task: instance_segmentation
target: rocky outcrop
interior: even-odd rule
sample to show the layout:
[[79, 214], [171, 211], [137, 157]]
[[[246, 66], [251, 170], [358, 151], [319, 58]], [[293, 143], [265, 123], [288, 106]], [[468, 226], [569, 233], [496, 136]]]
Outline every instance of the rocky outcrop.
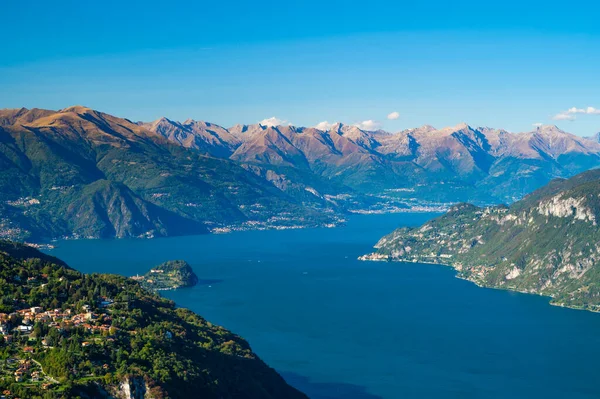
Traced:
[[139, 377], [128, 377], [123, 380], [119, 385], [117, 389], [114, 394], [115, 399], [154, 399], [152, 395], [149, 393], [150, 389], [147, 383], [143, 378]]
[[541, 202], [537, 208], [537, 211], [541, 214], [546, 216], [565, 217], [572, 217], [576, 219], [590, 222], [596, 225], [596, 217], [592, 211], [585, 205], [586, 201], [586, 197], [574, 198], [564, 198], [564, 196], [559, 194], [559, 195], [553, 197], [547, 201]]

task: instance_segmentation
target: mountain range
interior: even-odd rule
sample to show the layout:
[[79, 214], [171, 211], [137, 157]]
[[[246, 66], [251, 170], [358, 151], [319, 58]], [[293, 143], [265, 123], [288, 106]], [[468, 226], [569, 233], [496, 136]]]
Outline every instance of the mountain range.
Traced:
[[189, 148], [194, 148], [216, 157], [227, 157], [238, 162], [288, 166], [307, 171], [337, 182], [363, 193], [374, 193], [401, 188], [414, 190], [415, 195], [443, 201], [476, 200], [491, 202], [511, 202], [534, 190], [555, 177], [567, 177], [600, 165], [600, 143], [592, 138], [583, 138], [565, 132], [554, 126], [541, 126], [529, 132], [513, 134], [501, 129], [475, 128], [463, 123], [456, 126], [437, 129], [428, 125], [395, 133], [381, 131], [366, 131], [352, 125], [336, 124], [326, 131], [313, 128], [288, 126], [238, 125], [228, 129], [212, 124], [189, 120], [181, 124], [162, 118], [154, 122], [141, 124], [173, 142]]
[[454, 205], [449, 212], [416, 228], [401, 228], [382, 238], [376, 245], [377, 251], [360, 259], [366, 260], [386, 260], [409, 261], [448, 264], [454, 267], [460, 277], [473, 281], [479, 285], [545, 295], [551, 297], [553, 304], [596, 311], [600, 311], [600, 216], [600, 170], [596, 169], [582, 173], [569, 179], [557, 179], [510, 206], [479, 207], [466, 203]]
[[207, 122], [190, 120], [179, 122], [161, 118], [153, 122], [135, 122], [80, 106], [58, 110], [24, 109], [0, 109], [0, 236], [19, 240], [64, 237], [146, 237], [252, 228], [282, 228], [339, 224], [346, 213], [373, 209], [402, 210], [416, 203], [455, 203], [461, 201], [480, 203], [510, 203], [557, 177], [567, 177], [600, 165], [600, 142], [564, 132], [554, 126], [543, 126], [527, 133], [512, 133], [497, 129], [472, 127], [466, 124], [440, 129], [428, 126], [391, 133], [383, 131], [366, 131], [352, 125], [336, 124], [328, 130], [292, 126], [238, 125], [226, 128]]
[[[293, 170], [282, 172], [285, 168], [252, 166], [204, 155], [200, 152], [173, 144], [162, 136], [126, 119], [119, 118], [83, 107], [72, 107], [57, 112], [37, 109], [3, 110], [0, 114], [0, 235], [11, 238], [96, 237], [130, 237], [201, 233], [230, 224], [246, 224], [253, 227], [330, 222], [334, 219], [331, 214], [332, 203], [319, 194], [317, 190], [335, 195], [342, 191], [334, 183]], [[312, 192], [306, 190], [309, 179]]]

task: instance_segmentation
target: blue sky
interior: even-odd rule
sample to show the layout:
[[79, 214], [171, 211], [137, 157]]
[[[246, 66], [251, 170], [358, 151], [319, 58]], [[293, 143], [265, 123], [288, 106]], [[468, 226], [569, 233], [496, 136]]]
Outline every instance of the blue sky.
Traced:
[[[0, 57], [0, 108], [31, 107], [58, 109], [77, 103], [134, 120], [152, 120], [162, 116], [179, 120], [194, 118], [229, 126], [238, 123], [252, 123], [271, 117], [308, 127], [323, 121], [354, 123], [373, 121], [369, 126], [380, 126], [391, 132], [428, 123], [440, 127], [464, 122], [519, 131], [531, 130], [534, 123], [553, 124], [582, 136], [600, 132], [600, 47], [599, 5], [589, 2], [556, 5], [535, 1], [473, 2], [411, 2], [371, 1], [357, 6], [348, 1], [256, 2], [162, 2], [150, 0], [142, 2], [79, 2], [14, 1], [4, 4], [0, 35], [5, 39]], [[396, 120], [386, 118], [392, 111], [400, 114]]]

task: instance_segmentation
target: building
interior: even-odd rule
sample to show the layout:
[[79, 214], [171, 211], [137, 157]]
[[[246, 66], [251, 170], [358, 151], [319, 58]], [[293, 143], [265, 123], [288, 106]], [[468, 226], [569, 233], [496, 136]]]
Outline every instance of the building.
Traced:
[[18, 331], [24, 333], [30, 333], [33, 329], [33, 327], [29, 325], [21, 325], [17, 327], [17, 329]]

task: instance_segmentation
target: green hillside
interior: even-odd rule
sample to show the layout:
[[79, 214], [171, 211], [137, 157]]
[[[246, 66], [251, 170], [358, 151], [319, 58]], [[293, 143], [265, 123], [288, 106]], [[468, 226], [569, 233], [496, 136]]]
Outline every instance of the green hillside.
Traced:
[[307, 398], [293, 388], [254, 354], [245, 340], [221, 327], [214, 325], [188, 310], [175, 307], [174, 303], [144, 289], [136, 281], [119, 276], [100, 274], [84, 275], [68, 267], [60, 261], [28, 247], [3, 241], [0, 245], [0, 335], [0, 392], [9, 391], [6, 397], [19, 398], [131, 397], [150, 399], [171, 398]]
[[481, 208], [468, 204], [457, 204], [446, 214], [429, 222], [418, 228], [401, 228], [382, 238], [376, 245], [377, 251], [361, 258], [365, 260], [388, 260], [430, 262], [452, 265], [458, 271], [458, 276], [473, 281], [480, 285], [552, 296], [552, 303], [558, 305], [600, 311], [600, 229], [598, 225], [600, 214], [600, 170], [592, 170], [566, 180], [555, 180], [509, 207], [503, 206]]

